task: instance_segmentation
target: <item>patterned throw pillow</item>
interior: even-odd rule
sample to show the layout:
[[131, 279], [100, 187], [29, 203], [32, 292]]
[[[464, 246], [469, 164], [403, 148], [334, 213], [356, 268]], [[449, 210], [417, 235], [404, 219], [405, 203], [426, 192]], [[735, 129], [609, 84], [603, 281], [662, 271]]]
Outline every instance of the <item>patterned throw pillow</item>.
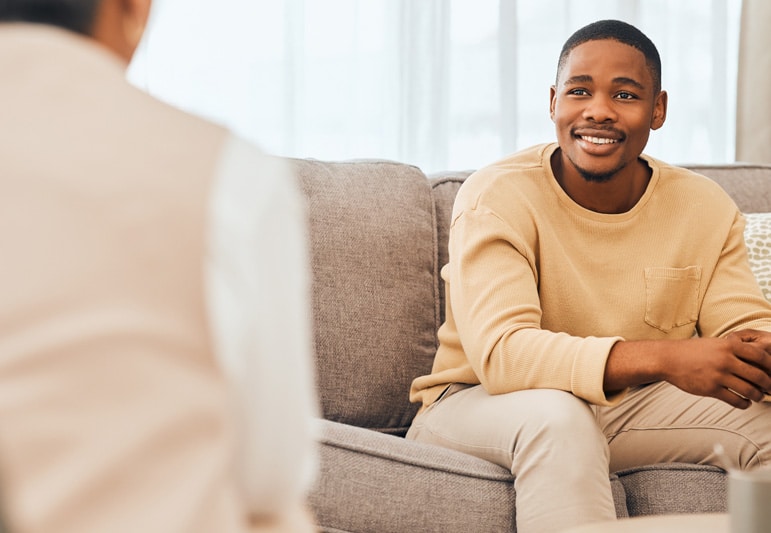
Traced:
[[748, 251], [750, 266], [766, 298], [771, 302], [771, 213], [749, 213], [744, 215], [746, 220], [746, 226], [744, 234]]

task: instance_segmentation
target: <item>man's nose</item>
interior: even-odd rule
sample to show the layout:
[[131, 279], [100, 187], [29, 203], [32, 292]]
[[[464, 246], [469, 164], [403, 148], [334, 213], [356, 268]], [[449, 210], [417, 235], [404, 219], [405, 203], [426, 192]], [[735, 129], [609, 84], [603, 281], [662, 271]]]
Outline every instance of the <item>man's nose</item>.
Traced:
[[616, 122], [618, 118], [612, 99], [608, 96], [594, 95], [587, 103], [583, 113], [583, 118], [596, 123]]

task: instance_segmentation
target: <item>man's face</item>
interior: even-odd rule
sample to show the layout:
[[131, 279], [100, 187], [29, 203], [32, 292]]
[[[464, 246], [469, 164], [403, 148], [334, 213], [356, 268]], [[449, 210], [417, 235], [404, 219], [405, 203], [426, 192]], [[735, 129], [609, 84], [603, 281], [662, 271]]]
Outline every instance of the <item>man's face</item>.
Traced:
[[610, 179], [637, 160], [646, 145], [651, 129], [658, 129], [664, 122], [666, 111], [666, 96], [664, 92], [654, 93], [654, 83], [643, 53], [633, 47], [614, 40], [606, 39], [585, 42], [571, 51], [557, 77], [557, 85], [551, 88], [550, 114], [555, 126], [565, 172], [576, 171], [589, 181], [602, 182]]

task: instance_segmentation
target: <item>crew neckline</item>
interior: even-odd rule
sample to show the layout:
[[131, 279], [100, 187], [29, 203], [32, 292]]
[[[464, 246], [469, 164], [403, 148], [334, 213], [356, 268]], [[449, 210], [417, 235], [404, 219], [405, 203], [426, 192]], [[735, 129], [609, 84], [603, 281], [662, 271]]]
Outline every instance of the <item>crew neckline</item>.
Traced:
[[632, 218], [643, 209], [653, 194], [660, 177], [659, 166], [654, 159], [644, 154], [639, 155], [639, 159], [646, 163], [651, 170], [651, 176], [644, 193], [632, 208], [622, 213], [601, 213], [585, 208], [573, 200], [560, 185], [555, 176], [551, 164], [551, 157], [560, 146], [555, 142], [546, 145], [542, 153], [542, 165], [547, 174], [550, 187], [554, 192], [561, 204], [573, 213], [584, 218], [602, 222], [621, 222]]

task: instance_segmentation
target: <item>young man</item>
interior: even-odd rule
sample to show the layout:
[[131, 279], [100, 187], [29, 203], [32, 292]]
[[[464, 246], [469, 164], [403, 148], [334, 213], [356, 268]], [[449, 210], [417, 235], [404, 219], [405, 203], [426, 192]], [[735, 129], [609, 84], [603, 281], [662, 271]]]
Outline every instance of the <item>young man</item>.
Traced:
[[516, 479], [518, 533], [549, 531], [616, 517], [608, 478], [609, 470], [666, 461], [714, 464], [713, 445], [721, 442], [737, 469], [771, 464], [771, 409], [761, 401], [771, 386], [771, 311], [750, 270], [743, 239], [743, 218], [734, 203], [713, 181], [641, 154], [651, 131], [664, 125], [668, 96], [662, 91], [660, 58], [654, 44], [636, 28], [619, 21], [599, 21], [577, 31], [563, 46], [549, 108], [559, 142], [530, 148], [474, 173], [459, 190], [452, 217], [448, 262], [443, 271], [447, 294], [447, 318], [439, 333], [440, 344], [431, 374], [414, 380], [410, 398], [424, 404], [407, 437], [461, 450], [510, 468]]
[[141, 37], [151, 0], [6, 0], [0, 3], [0, 101], [3, 109], [0, 124], [0, 388], [0, 512], [11, 532], [59, 533], [309, 531], [314, 527], [305, 510], [304, 496], [314, 469], [310, 420], [314, 412], [304, 206], [292, 177], [285, 166], [219, 127], [159, 102], [125, 82], [125, 67]]

